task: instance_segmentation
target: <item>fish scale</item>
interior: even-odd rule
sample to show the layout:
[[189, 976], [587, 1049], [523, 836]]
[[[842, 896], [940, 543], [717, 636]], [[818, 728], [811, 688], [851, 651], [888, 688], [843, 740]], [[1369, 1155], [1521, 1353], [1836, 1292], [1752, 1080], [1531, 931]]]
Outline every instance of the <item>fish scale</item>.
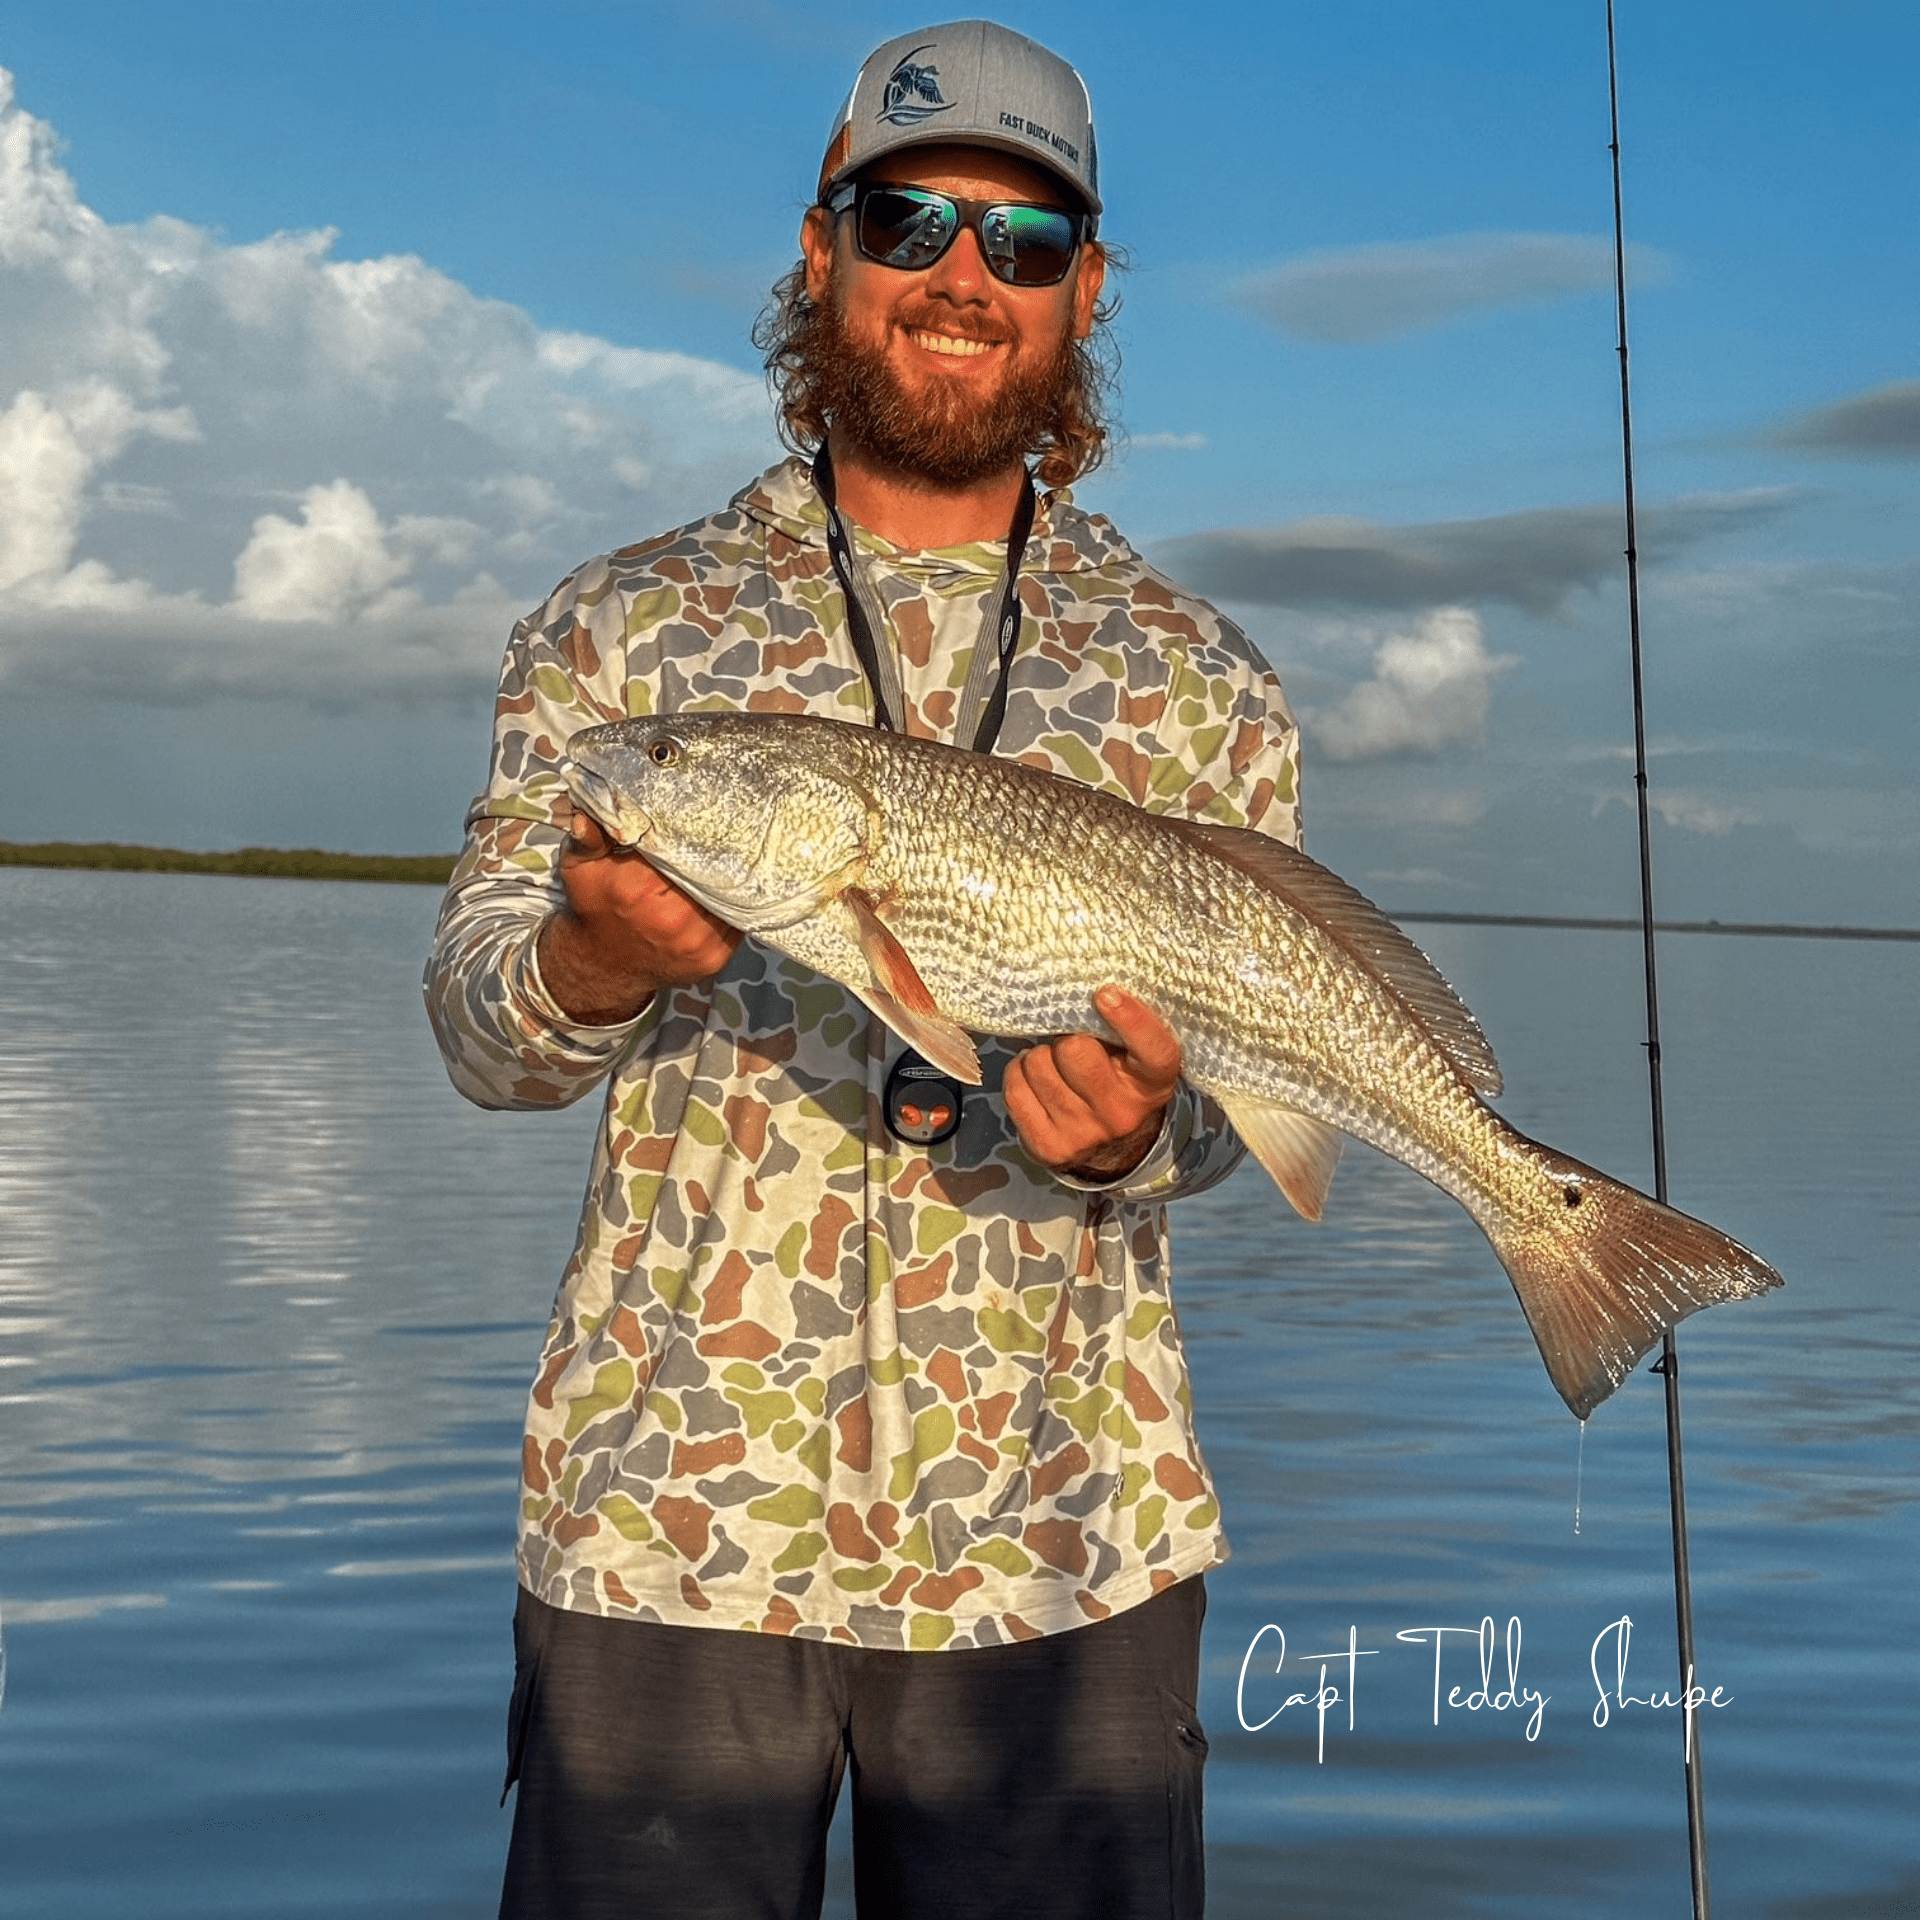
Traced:
[[[1208, 1093], [1254, 1092], [1301, 1107], [1358, 1136], [1389, 1135], [1401, 1157], [1418, 1145], [1404, 1119], [1407, 1102], [1364, 1098], [1388, 1071], [1402, 1088], [1422, 1082], [1427, 1106], [1449, 1106], [1456, 1125], [1471, 1116], [1455, 1070], [1370, 977], [1352, 974], [1315, 925], [1247, 877], [1172, 835], [1141, 843], [1133, 809], [1107, 795], [998, 762], [983, 783], [1021, 798], [1013, 830], [988, 834], [967, 824], [981, 800], [981, 769], [969, 758], [901, 756], [884, 749], [868, 757], [863, 776], [884, 788], [888, 815], [927, 823], [909, 835], [882, 833], [867, 868], [872, 883], [890, 902], [886, 915], [942, 1008], [969, 1029], [1021, 1038], [1106, 1028], [1093, 1008], [1094, 988], [1111, 981], [1147, 1001], [1181, 1031], [1188, 1080]], [[986, 841], [997, 856], [1020, 852], [1016, 883], [969, 891], [957, 876], [980, 871]], [[1164, 901], [1181, 901], [1189, 937], [1170, 953]], [[1330, 1068], [1364, 1049], [1375, 1075], [1335, 1075]], [[1250, 979], [1235, 962], [1284, 954], [1285, 967], [1260, 966]], [[891, 771], [904, 761], [920, 779]], [[861, 733], [860, 744], [887, 738]]]
[[1722, 1233], [1516, 1131], [1487, 1102], [1501, 1082], [1484, 1034], [1425, 956], [1372, 905], [1304, 854], [1249, 831], [1154, 813], [1046, 770], [810, 715], [694, 714], [650, 717], [585, 730], [570, 741], [565, 772], [575, 803], [720, 917], [845, 985], [930, 1059], [963, 1079], [980, 1079], [969, 1031], [1025, 1040], [1081, 1031], [1116, 1039], [1093, 1005], [1098, 988], [1118, 984], [1152, 1008], [1181, 1041], [1183, 1077], [1219, 1102], [1242, 1138], [1300, 1213], [1318, 1219], [1344, 1133], [1382, 1149], [1456, 1198], [1487, 1234], [1518, 1295], [1555, 1387], [1583, 1418], [1679, 1318], [1710, 1304], [1757, 1295], [1781, 1283], [1769, 1265]]

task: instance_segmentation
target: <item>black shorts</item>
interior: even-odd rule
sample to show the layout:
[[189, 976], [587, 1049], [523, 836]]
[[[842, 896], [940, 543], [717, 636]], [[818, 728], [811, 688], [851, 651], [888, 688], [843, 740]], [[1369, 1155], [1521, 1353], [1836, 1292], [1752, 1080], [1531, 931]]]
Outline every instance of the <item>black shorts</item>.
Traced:
[[843, 1775], [851, 1792], [856, 1894], [861, 1920], [1072, 1920], [1185, 1919], [1202, 1913], [1201, 1774], [1207, 1745], [1195, 1711], [1204, 1589], [1196, 1577], [1108, 1620], [1013, 1646], [905, 1654], [765, 1634], [653, 1625], [553, 1609], [522, 1592], [515, 1620], [516, 1668], [507, 1783], [519, 1782], [502, 1920], [601, 1920], [601, 1916], [671, 1916], [673, 1920], [809, 1920], [821, 1911], [829, 1824]]

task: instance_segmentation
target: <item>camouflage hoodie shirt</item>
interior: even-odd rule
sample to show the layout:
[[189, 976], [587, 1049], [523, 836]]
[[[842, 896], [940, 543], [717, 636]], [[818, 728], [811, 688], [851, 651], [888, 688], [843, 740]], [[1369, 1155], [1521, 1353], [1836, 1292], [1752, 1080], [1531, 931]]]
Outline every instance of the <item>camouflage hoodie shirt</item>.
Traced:
[[[634, 1023], [604, 1028], [572, 1022], [546, 993], [535, 958], [538, 929], [563, 898], [556, 871], [568, 811], [556, 762], [574, 730], [634, 714], [706, 708], [813, 711], [871, 724], [873, 696], [849, 643], [821, 505], [802, 463], [785, 462], [701, 523], [587, 563], [513, 633], [501, 681], [490, 786], [473, 808], [427, 972], [428, 1007], [455, 1086], [487, 1107], [559, 1106], [606, 1087], [581, 1225], [531, 1393], [524, 1456], [520, 1580], [549, 1604], [606, 1615], [823, 1637], [880, 1649], [961, 1649], [1061, 1631], [1131, 1606], [1225, 1557], [1216, 1503], [1189, 1421], [1189, 1386], [1172, 1299], [1163, 1201], [1223, 1177], [1240, 1149], [1213, 1106], [1184, 1089], [1143, 1166], [1104, 1189], [1062, 1182], [1025, 1155], [997, 1093], [1010, 1050], [988, 1040], [955, 1137], [926, 1149], [903, 1145], [880, 1123], [880, 1092], [902, 1044], [843, 988], [748, 938], [714, 983], [660, 993]], [[1043, 500], [1018, 579], [1024, 620], [998, 752], [1166, 810], [1297, 838], [1295, 732], [1278, 684], [1240, 633], [1147, 566], [1109, 525], [1058, 492]], [[950, 738], [986, 596], [997, 592], [1005, 553], [992, 544], [910, 555], [862, 534], [858, 545], [899, 655], [911, 732]]]

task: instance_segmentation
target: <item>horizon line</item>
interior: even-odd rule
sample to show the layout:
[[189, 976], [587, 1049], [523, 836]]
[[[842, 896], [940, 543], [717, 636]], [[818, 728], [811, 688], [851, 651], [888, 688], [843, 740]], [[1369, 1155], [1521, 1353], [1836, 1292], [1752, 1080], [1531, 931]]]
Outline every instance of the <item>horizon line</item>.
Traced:
[[[393, 855], [340, 853], [311, 848], [289, 849], [250, 847], [228, 852], [199, 852], [115, 842], [61, 842], [21, 843], [0, 841], [0, 867], [32, 867], [44, 869], [205, 873], [236, 877], [342, 879], [445, 886], [458, 854]], [[1763, 937], [1920, 941], [1920, 929], [1769, 922], [1707, 920], [1655, 920], [1655, 932], [1717, 934]], [[1643, 921], [1629, 917], [1500, 913], [1437, 909], [1415, 909], [1386, 915], [1397, 922], [1533, 927], [1568, 930], [1643, 931]]]

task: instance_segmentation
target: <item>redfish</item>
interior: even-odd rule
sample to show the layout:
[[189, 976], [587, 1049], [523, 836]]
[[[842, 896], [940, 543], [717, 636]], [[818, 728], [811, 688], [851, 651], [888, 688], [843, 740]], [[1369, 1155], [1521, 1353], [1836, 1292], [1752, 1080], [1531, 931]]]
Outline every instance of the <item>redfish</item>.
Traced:
[[1488, 1104], [1502, 1080], [1482, 1029], [1424, 954], [1375, 907], [1317, 861], [1258, 833], [1148, 811], [1042, 769], [818, 717], [700, 713], [628, 720], [575, 734], [563, 772], [577, 805], [722, 919], [843, 984], [929, 1060], [966, 1083], [981, 1078], [971, 1032], [1026, 1039], [1083, 1031], [1114, 1038], [1093, 1004], [1097, 988], [1116, 983], [1156, 1010], [1181, 1040], [1185, 1079], [1214, 1100], [1299, 1214], [1319, 1219], [1345, 1133], [1385, 1151], [1454, 1197], [1484, 1231], [1513, 1285], [1557, 1391], [1583, 1419], [1679, 1319], [1708, 1305], [1758, 1295], [1782, 1283], [1768, 1264], [1722, 1233], [1516, 1131]]

